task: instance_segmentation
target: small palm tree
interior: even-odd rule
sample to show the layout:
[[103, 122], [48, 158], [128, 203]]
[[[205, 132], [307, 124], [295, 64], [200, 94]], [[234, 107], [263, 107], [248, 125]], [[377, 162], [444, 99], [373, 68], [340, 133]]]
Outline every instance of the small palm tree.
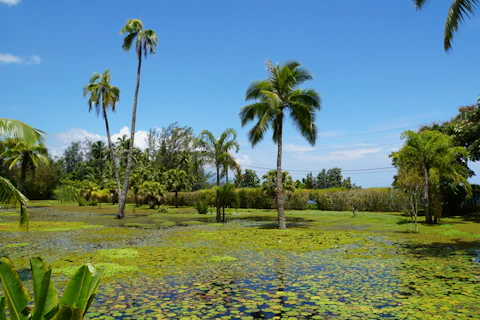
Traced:
[[[203, 130], [200, 134], [196, 142], [197, 146], [201, 150], [201, 154], [205, 161], [214, 165], [216, 169], [216, 187], [220, 186], [221, 169], [225, 163], [228, 163], [232, 161], [233, 157], [229, 150], [239, 151], [239, 145], [237, 141], [237, 134], [235, 130], [231, 128], [224, 131], [218, 139], [208, 130]], [[217, 192], [216, 201], [217, 211], [216, 219], [218, 223], [222, 221], [220, 206], [220, 197], [218, 189]]]
[[[277, 178], [276, 170], [269, 170], [266, 174], [262, 176], [263, 181], [261, 186], [264, 193], [275, 200], [276, 203], [278, 200], [276, 192]], [[291, 176], [288, 171], [282, 171], [282, 188], [284, 192], [290, 193], [295, 191], [295, 184]], [[282, 197], [283, 199], [283, 194]]]
[[149, 205], [150, 210], [155, 208], [155, 207], [160, 201], [164, 196], [165, 192], [164, 186], [158, 182], [146, 181], [139, 187], [139, 194], [142, 195]]
[[392, 153], [393, 165], [399, 169], [400, 174], [405, 173], [407, 171], [409, 175], [416, 175], [423, 180], [423, 197], [426, 221], [429, 224], [436, 223], [441, 216], [441, 211], [440, 186], [443, 181], [447, 181], [454, 186], [463, 185], [470, 193], [471, 187], [467, 180], [468, 174], [468, 169], [458, 159], [467, 159], [468, 153], [464, 147], [454, 147], [453, 138], [437, 131], [424, 130], [419, 133], [409, 130], [402, 133], [402, 138], [406, 139], [405, 145], [397, 152]]
[[175, 208], [178, 208], [178, 191], [185, 191], [189, 189], [191, 185], [191, 178], [184, 170], [176, 169], [172, 169], [165, 172], [164, 178], [167, 186], [167, 190], [175, 192]]
[[[444, 50], [448, 52], [451, 48], [454, 33], [458, 31], [459, 24], [463, 23], [466, 17], [470, 17], [470, 15], [473, 15], [475, 7], [480, 3], [480, 1], [476, 0], [452, 0], [452, 3], [449, 9], [445, 25], [444, 36]], [[421, 9], [428, 0], [411, 0], [415, 5], [417, 9]]]
[[254, 100], [254, 103], [241, 108], [240, 115], [242, 127], [256, 119], [256, 124], [250, 130], [248, 136], [253, 147], [263, 139], [266, 131], [271, 127], [273, 131], [273, 140], [277, 145], [277, 186], [276, 191], [279, 229], [286, 229], [286, 222], [284, 212], [284, 205], [282, 185], [282, 160], [283, 126], [285, 118], [289, 115], [294, 125], [311, 145], [315, 145], [317, 134], [317, 128], [315, 122], [315, 113], [321, 109], [321, 103], [319, 95], [314, 89], [302, 89], [298, 87], [303, 83], [313, 78], [309, 71], [301, 67], [299, 63], [295, 61], [286, 62], [283, 66], [278, 64], [274, 65], [267, 59], [266, 64], [268, 75], [268, 79], [252, 82], [246, 91], [246, 101]]
[[120, 32], [122, 34], [126, 34], [123, 42], [122, 49], [129, 52], [135, 40], [135, 46], [138, 62], [136, 86], [134, 96], [132, 115], [131, 133], [129, 151], [123, 186], [123, 188], [119, 194], [119, 205], [117, 214], [117, 218], [121, 219], [124, 218], [124, 212], [126, 199], [126, 195], [128, 190], [130, 174], [132, 166], [132, 162], [134, 147], [134, 141], [136, 118], [138, 96], [140, 84], [140, 80], [142, 60], [142, 56], [146, 58], [148, 54], [155, 54], [155, 49], [158, 43], [157, 36], [153, 30], [143, 30], [143, 23], [137, 19], [129, 19]]
[[7, 142], [7, 149], [1, 156], [5, 159], [5, 163], [11, 171], [16, 166], [20, 166], [21, 170], [20, 190], [21, 194], [25, 192], [25, 182], [27, 170], [31, 170], [34, 172], [38, 167], [40, 162], [47, 164], [49, 163], [48, 157], [48, 152], [45, 146], [40, 143], [36, 143], [32, 144], [25, 141], [14, 142], [12, 139]]
[[84, 97], [90, 96], [89, 97], [88, 103], [90, 112], [94, 108], [98, 117], [101, 111], [105, 123], [108, 142], [111, 155], [112, 165], [117, 184], [118, 192], [120, 189], [120, 182], [118, 170], [116, 162], [115, 163], [114, 149], [111, 138], [107, 113], [109, 107], [114, 113], [116, 110], [116, 105], [120, 99], [120, 91], [118, 87], [110, 85], [111, 77], [109, 69], [106, 69], [103, 74], [95, 73], [93, 75], [90, 79], [89, 83], [85, 85], [83, 91]]

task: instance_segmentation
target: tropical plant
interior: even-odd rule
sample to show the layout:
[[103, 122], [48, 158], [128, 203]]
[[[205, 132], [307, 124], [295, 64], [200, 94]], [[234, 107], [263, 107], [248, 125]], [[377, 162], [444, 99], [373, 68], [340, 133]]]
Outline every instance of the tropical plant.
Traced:
[[184, 170], [176, 169], [172, 169], [165, 172], [164, 177], [164, 181], [166, 182], [167, 190], [175, 192], [175, 208], [178, 208], [178, 191], [186, 191], [190, 188], [191, 184], [191, 179], [188, 175]]
[[300, 89], [299, 86], [306, 81], [313, 78], [309, 71], [301, 67], [297, 61], [290, 61], [281, 66], [280, 64], [273, 65], [269, 59], [266, 63], [268, 79], [251, 83], [246, 92], [246, 101], [254, 100], [254, 103], [241, 108], [240, 115], [242, 127], [256, 119], [256, 123], [247, 135], [253, 147], [263, 139], [266, 131], [271, 127], [273, 131], [273, 142], [277, 144], [277, 182], [276, 191], [279, 229], [286, 229], [282, 183], [282, 161], [283, 127], [284, 121], [288, 113], [294, 125], [311, 145], [315, 145], [317, 134], [317, 128], [315, 123], [316, 111], [320, 111], [321, 103], [319, 95], [314, 89]]
[[[452, 3], [448, 12], [447, 17], [445, 24], [444, 37], [444, 50], [447, 51], [451, 49], [452, 42], [454, 33], [458, 31], [459, 24], [463, 23], [465, 20], [465, 18], [469, 18], [474, 12], [475, 7], [479, 4], [479, 0], [452, 0]], [[411, 0], [415, 5], [417, 9], [421, 9], [428, 0]]]
[[111, 76], [108, 68], [103, 74], [95, 73], [93, 75], [90, 79], [89, 84], [85, 85], [83, 91], [84, 97], [90, 96], [88, 102], [90, 112], [94, 107], [98, 118], [100, 111], [105, 122], [108, 144], [110, 152], [110, 157], [118, 190], [120, 191], [120, 181], [119, 174], [115, 158], [114, 148], [111, 139], [107, 113], [109, 107], [114, 113], [116, 110], [116, 105], [120, 99], [120, 88], [110, 85]]
[[43, 142], [45, 132], [38, 129], [32, 127], [20, 121], [4, 118], [0, 118], [0, 139], [6, 139], [11, 138], [15, 141], [25, 141], [32, 144], [39, 142]]
[[[235, 130], [231, 128], [229, 128], [222, 133], [218, 139], [208, 130], [203, 130], [200, 134], [196, 142], [197, 146], [199, 149], [203, 158], [204, 158], [206, 163], [210, 163], [215, 166], [216, 172], [216, 186], [220, 186], [221, 170], [225, 163], [229, 163], [234, 161], [233, 155], [229, 151], [233, 149], [237, 153], [239, 150], [239, 145], [237, 141], [237, 134]], [[216, 222], [221, 222], [222, 220], [220, 206], [221, 208], [219, 191], [217, 189], [216, 205], [217, 209]]]
[[241, 172], [237, 172], [237, 174], [235, 178], [235, 183], [236, 187], [245, 188], [255, 188], [259, 187], [260, 183], [260, 180], [257, 175], [255, 171], [250, 169], [245, 169], [245, 173], [241, 175]]
[[164, 186], [161, 184], [157, 182], [149, 181], [145, 181], [139, 188], [139, 194], [144, 197], [144, 198], [147, 202], [149, 205], [150, 209], [154, 209], [156, 205], [160, 202], [161, 198], [163, 198], [165, 194]]
[[[263, 181], [261, 186], [264, 193], [273, 199], [278, 203], [278, 195], [276, 191], [277, 187], [277, 174], [276, 170], [269, 170], [266, 174], [262, 176]], [[282, 191], [288, 193], [295, 192], [295, 185], [293, 180], [288, 171], [282, 171]], [[284, 195], [282, 192], [282, 201], [284, 197]]]
[[413, 231], [418, 234], [418, 214], [421, 204], [423, 195], [424, 181], [421, 175], [416, 174], [415, 172], [410, 172], [407, 168], [399, 171], [395, 181], [395, 185], [401, 190], [400, 194], [403, 198], [402, 201], [406, 215], [407, 224], [410, 221], [413, 227]]
[[198, 214], [207, 214], [209, 210], [209, 205], [207, 200], [201, 200], [197, 202], [196, 201], [195, 208], [197, 210]]
[[435, 223], [441, 218], [441, 206], [440, 187], [441, 181], [456, 186], [460, 185], [467, 188], [470, 186], [467, 180], [468, 175], [468, 171], [462, 164], [461, 159], [467, 158], [468, 152], [462, 147], [454, 147], [453, 141], [451, 137], [436, 131], [424, 130], [419, 133], [409, 130], [402, 133], [402, 138], [406, 140], [405, 145], [397, 152], [392, 153], [390, 156], [393, 160], [393, 165], [398, 168], [400, 172], [405, 171], [410, 175], [415, 175], [422, 178], [423, 182], [423, 199], [425, 210], [426, 223], [430, 224]]
[[24, 320], [28, 319], [37, 320], [66, 320], [83, 319], [91, 304], [98, 290], [100, 278], [102, 271], [89, 264], [81, 266], [69, 281], [61, 298], [58, 299], [57, 292], [51, 278], [52, 269], [46, 266], [42, 259], [38, 258], [31, 258], [30, 262], [33, 278], [34, 306], [33, 311], [29, 306], [32, 299], [28, 291], [24, 286], [11, 260], [3, 256], [0, 260], [0, 278], [5, 296], [0, 298], [0, 319], [6, 319], [5, 307], [7, 305], [11, 320]]
[[26, 141], [20, 141], [16, 142], [8, 139], [6, 151], [2, 154], [0, 156], [4, 158], [4, 162], [11, 171], [16, 166], [21, 166], [20, 192], [24, 193], [25, 189], [25, 184], [26, 174], [28, 169], [35, 171], [38, 167], [40, 162], [47, 164], [49, 163], [48, 157], [48, 152], [44, 145], [40, 143], [30, 143]]
[[134, 147], [135, 126], [136, 122], [137, 105], [140, 82], [142, 59], [142, 55], [146, 58], [148, 54], [155, 54], [155, 49], [158, 42], [156, 33], [152, 30], [143, 30], [143, 23], [137, 19], [129, 19], [120, 32], [122, 34], [126, 34], [123, 42], [122, 49], [129, 52], [135, 40], [135, 45], [138, 61], [136, 87], [135, 89], [132, 116], [132, 121], [130, 131], [130, 142], [128, 159], [124, 177], [123, 188], [119, 194], [119, 203], [117, 215], [117, 218], [121, 219], [124, 218], [124, 212], [126, 201], [126, 197], [129, 185], [130, 172], [131, 172]]

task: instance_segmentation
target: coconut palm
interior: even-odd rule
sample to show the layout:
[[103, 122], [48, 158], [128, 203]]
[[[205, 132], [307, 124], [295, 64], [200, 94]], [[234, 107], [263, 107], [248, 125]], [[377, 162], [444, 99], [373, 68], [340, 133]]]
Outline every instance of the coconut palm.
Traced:
[[[15, 141], [23, 141], [30, 144], [39, 143], [43, 141], [44, 132], [17, 120], [8, 119], [4, 118], [0, 118], [0, 139], [11, 139]], [[28, 230], [28, 213], [27, 211], [28, 199], [6, 179], [0, 176], [0, 206], [20, 204], [20, 226], [26, 225]]]
[[101, 111], [105, 123], [109, 149], [110, 151], [110, 156], [114, 173], [115, 179], [117, 183], [118, 193], [120, 190], [120, 181], [119, 174], [115, 158], [114, 148], [111, 139], [107, 113], [109, 107], [114, 113], [116, 110], [116, 105], [119, 101], [120, 97], [120, 88], [110, 85], [111, 76], [108, 68], [103, 74], [95, 73], [93, 75], [90, 79], [89, 83], [85, 85], [83, 91], [84, 97], [90, 96], [88, 102], [90, 112], [94, 108], [98, 117]]
[[122, 34], [126, 34], [123, 42], [122, 49], [129, 52], [135, 40], [135, 47], [138, 61], [136, 87], [135, 89], [132, 116], [131, 132], [129, 152], [126, 170], [124, 179], [123, 188], [119, 194], [119, 205], [117, 215], [119, 219], [124, 218], [124, 213], [127, 190], [128, 192], [130, 174], [132, 166], [132, 161], [134, 146], [134, 141], [137, 105], [140, 82], [142, 59], [142, 55], [146, 58], [148, 54], [155, 54], [155, 49], [158, 42], [156, 33], [152, 30], [144, 30], [142, 22], [137, 19], [129, 19], [120, 32]]
[[[215, 166], [216, 172], [216, 185], [220, 186], [221, 170], [225, 163], [228, 163], [234, 161], [233, 156], [229, 151], [233, 149], [237, 153], [239, 150], [239, 145], [237, 141], [237, 134], [235, 130], [231, 128], [228, 128], [222, 133], [218, 139], [208, 130], [203, 130], [200, 134], [196, 142], [197, 146], [201, 151], [201, 154], [207, 164], [209, 163]], [[217, 190], [216, 202], [217, 210], [217, 214], [216, 219], [218, 223], [222, 221], [220, 206], [220, 200], [219, 191]]]
[[[453, 38], [454, 33], [458, 31], [459, 24], [463, 23], [466, 17], [469, 18], [474, 12], [475, 7], [480, 3], [480, 0], [452, 0], [452, 3], [449, 9], [445, 25], [444, 36], [444, 50], [446, 51], [450, 50]], [[428, 0], [412, 0], [415, 5], [417, 9], [421, 9]]]
[[24, 193], [25, 189], [25, 182], [27, 170], [31, 170], [34, 172], [38, 167], [40, 162], [47, 164], [49, 163], [48, 157], [48, 152], [45, 146], [40, 143], [30, 143], [26, 141], [21, 141], [15, 142], [10, 139], [7, 143], [7, 149], [0, 156], [4, 158], [4, 162], [11, 171], [16, 166], [20, 166], [21, 170], [20, 188], [19, 192]]
[[163, 198], [165, 193], [164, 186], [161, 184], [157, 182], [149, 181], [145, 181], [139, 188], [139, 194], [142, 195], [149, 205], [149, 209], [154, 209], [156, 205], [160, 202], [161, 198]]
[[246, 101], [254, 100], [254, 103], [241, 108], [240, 115], [242, 127], [252, 121], [257, 120], [256, 124], [249, 130], [248, 137], [253, 147], [263, 139], [266, 131], [271, 127], [273, 131], [273, 140], [277, 145], [277, 201], [279, 229], [286, 229], [286, 222], [284, 212], [284, 203], [282, 187], [282, 150], [283, 128], [285, 118], [289, 115], [294, 125], [311, 145], [315, 145], [317, 134], [317, 128], [315, 122], [315, 112], [320, 110], [321, 104], [319, 95], [314, 89], [300, 89], [299, 86], [306, 81], [312, 79], [311, 72], [301, 67], [297, 61], [289, 61], [282, 65], [273, 65], [269, 59], [266, 63], [268, 79], [252, 82], [246, 92]]

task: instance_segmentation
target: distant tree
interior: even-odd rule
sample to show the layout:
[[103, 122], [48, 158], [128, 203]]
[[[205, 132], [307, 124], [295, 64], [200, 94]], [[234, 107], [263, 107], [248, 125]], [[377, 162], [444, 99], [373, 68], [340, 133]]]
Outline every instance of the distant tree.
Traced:
[[342, 187], [342, 180], [343, 178], [342, 173], [342, 169], [337, 167], [335, 167], [330, 169], [326, 171], [328, 182], [328, 188], [338, 188]]
[[316, 187], [315, 182], [315, 178], [314, 178], [312, 173], [311, 172], [307, 174], [306, 178], [304, 178], [302, 179], [302, 183], [303, 183], [305, 188], [308, 189], [315, 189]]
[[322, 171], [321, 171], [317, 174], [315, 184], [317, 189], [327, 189], [330, 187], [328, 175], [327, 174], [326, 169], [322, 169]]
[[[115, 157], [114, 147], [111, 138], [107, 112], [110, 108], [114, 113], [116, 110], [116, 106], [120, 99], [120, 88], [110, 85], [111, 76], [108, 68], [103, 74], [95, 73], [93, 75], [90, 79], [89, 83], [85, 85], [83, 91], [84, 97], [90, 96], [88, 102], [90, 112], [94, 108], [98, 117], [101, 111], [105, 124], [109, 149], [110, 151], [110, 157], [118, 192], [120, 191], [120, 179]], [[99, 141], [97, 145], [97, 152], [102, 152], [101, 158], [103, 159], [103, 152], [104, 146], [100, 143], [104, 142]], [[100, 176], [103, 172], [103, 162], [100, 162], [101, 166], [100, 171]], [[100, 155], [101, 154], [97, 153], [97, 160]]]
[[250, 169], [245, 169], [245, 173], [243, 174], [238, 174], [238, 172], [236, 176], [235, 183], [236, 187], [243, 188], [256, 188], [260, 186], [260, 180], [257, 175], [255, 171]]
[[[452, 0], [452, 3], [449, 9], [445, 25], [444, 36], [444, 50], [446, 51], [450, 50], [453, 38], [454, 33], [458, 31], [459, 24], [463, 23], [466, 17], [469, 18], [474, 12], [475, 7], [479, 4], [479, 0]], [[417, 9], [421, 9], [428, 0], [411, 0], [415, 5]]]
[[188, 175], [184, 170], [176, 169], [170, 169], [169, 171], [165, 172], [164, 176], [164, 180], [166, 184], [167, 190], [175, 193], [175, 208], [178, 208], [178, 191], [186, 191], [190, 188], [191, 184], [191, 179]]
[[84, 158], [84, 155], [81, 144], [80, 142], [72, 142], [65, 150], [63, 154], [65, 169], [66, 173], [73, 173], [75, 169], [77, 166], [77, 164], [83, 162]]
[[[225, 162], [229, 161], [234, 156], [230, 153], [232, 149], [237, 153], [239, 149], [239, 145], [237, 141], [237, 132], [233, 129], [229, 128], [222, 133], [218, 139], [208, 130], [203, 130], [200, 134], [196, 142], [196, 144], [199, 149], [202, 156], [208, 164], [209, 163], [215, 166], [216, 172], [216, 186], [220, 186], [221, 170]], [[220, 206], [221, 208], [219, 191], [217, 189], [216, 202], [217, 212], [216, 219], [218, 223], [222, 221]]]
[[[276, 192], [277, 180], [276, 170], [269, 170], [266, 174], [262, 176], [263, 181], [261, 186], [264, 193], [278, 202], [278, 196]], [[282, 185], [283, 183], [282, 190], [285, 192], [281, 194], [283, 199], [286, 193], [295, 192], [295, 187], [294, 182], [292, 178], [287, 171], [282, 171]]]
[[149, 209], [154, 209], [156, 205], [158, 205], [162, 197], [164, 197], [165, 191], [164, 186], [161, 184], [157, 182], [149, 181], [145, 181], [139, 188], [139, 194], [142, 195], [149, 205]]
[[422, 201], [424, 185], [424, 180], [421, 175], [416, 172], [411, 172], [408, 168], [400, 169], [395, 182], [395, 186], [397, 186], [400, 190], [402, 196], [403, 194], [403, 206], [406, 214], [407, 222], [409, 218], [413, 226], [413, 230], [416, 234], [418, 231], [418, 214]]
[[256, 124], [249, 131], [249, 140], [253, 147], [262, 140], [266, 131], [271, 127], [273, 131], [273, 140], [277, 145], [277, 174], [276, 181], [277, 205], [279, 229], [286, 229], [286, 221], [284, 211], [284, 203], [282, 185], [282, 162], [283, 128], [285, 118], [289, 115], [294, 125], [311, 145], [315, 144], [317, 133], [315, 120], [316, 112], [320, 110], [321, 104], [319, 94], [314, 89], [300, 89], [299, 86], [306, 81], [313, 78], [312, 74], [307, 70], [301, 67], [297, 61], [290, 61], [281, 66], [280, 64], [273, 65], [269, 59], [266, 63], [268, 79], [252, 82], [246, 92], [246, 101], [252, 100], [256, 102], [241, 108], [240, 113], [242, 127], [248, 123], [257, 120]]
[[426, 222], [429, 224], [436, 223], [441, 216], [441, 210], [440, 184], [441, 180], [448, 181], [454, 186], [459, 185], [470, 187], [467, 180], [468, 172], [458, 159], [468, 157], [468, 152], [462, 147], [454, 147], [452, 138], [437, 131], [425, 130], [419, 133], [409, 130], [402, 133], [402, 138], [406, 139], [405, 145], [397, 152], [391, 154], [393, 165], [398, 168], [400, 172], [408, 172], [409, 175], [415, 175], [423, 179], [423, 199], [425, 210]]
[[126, 34], [123, 42], [122, 49], [129, 52], [135, 40], [135, 46], [138, 62], [136, 86], [134, 94], [134, 98], [132, 114], [132, 121], [130, 131], [130, 141], [128, 158], [122, 190], [119, 193], [119, 203], [117, 215], [117, 219], [123, 219], [127, 193], [129, 186], [129, 182], [131, 170], [133, 164], [134, 142], [136, 118], [138, 95], [139, 91], [142, 61], [142, 56], [147, 57], [148, 53], [155, 54], [155, 49], [157, 45], [158, 41], [156, 33], [152, 30], [143, 30], [143, 23], [137, 19], [129, 19], [120, 32], [122, 34]]
[[11, 171], [15, 166], [19, 166], [21, 170], [20, 188], [19, 189], [21, 193], [25, 193], [25, 183], [27, 171], [30, 170], [34, 173], [40, 163], [49, 164], [48, 156], [48, 152], [45, 146], [40, 143], [31, 143], [27, 141], [20, 141], [16, 142], [13, 140], [9, 140], [6, 151], [0, 156], [4, 158], [4, 162]]

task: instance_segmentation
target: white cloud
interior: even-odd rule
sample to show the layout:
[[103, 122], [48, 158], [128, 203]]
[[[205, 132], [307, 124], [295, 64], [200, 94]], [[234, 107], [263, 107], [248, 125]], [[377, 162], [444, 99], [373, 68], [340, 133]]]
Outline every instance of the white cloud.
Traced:
[[13, 6], [16, 5], [22, 1], [20, 0], [0, 0], [0, 3], [3, 3], [9, 6]]
[[[106, 136], [100, 135], [95, 133], [89, 132], [83, 129], [77, 128], [72, 128], [67, 131], [49, 135], [47, 138], [47, 146], [51, 154], [55, 156], [61, 156], [66, 148], [73, 142], [78, 142], [76, 141], [84, 142], [85, 140], [89, 140], [94, 141], [101, 140], [107, 143], [107, 139]], [[148, 135], [148, 131], [138, 130], [135, 135], [135, 146], [144, 150], [147, 146], [146, 139]], [[129, 128], [125, 126], [119, 132], [112, 135], [112, 142], [116, 142], [116, 140], [126, 134], [129, 139], [130, 133]]]
[[309, 146], [303, 146], [291, 144], [289, 144], [282, 147], [288, 152], [294, 152], [298, 153], [311, 152], [316, 150], [316, 148]]
[[40, 64], [41, 60], [40, 56], [34, 55], [30, 56], [26, 58], [22, 58], [22, 57], [6, 53], [0, 53], [0, 63], [7, 64], [13, 64], [11, 63], [18, 64]]
[[235, 156], [236, 163], [237, 162], [241, 167], [246, 166], [248, 166], [252, 164], [252, 162], [248, 155], [244, 154], [239, 154]]
[[392, 153], [393, 152], [396, 152], [400, 150], [400, 148], [398, 147], [393, 147], [395, 148], [391, 148]]

